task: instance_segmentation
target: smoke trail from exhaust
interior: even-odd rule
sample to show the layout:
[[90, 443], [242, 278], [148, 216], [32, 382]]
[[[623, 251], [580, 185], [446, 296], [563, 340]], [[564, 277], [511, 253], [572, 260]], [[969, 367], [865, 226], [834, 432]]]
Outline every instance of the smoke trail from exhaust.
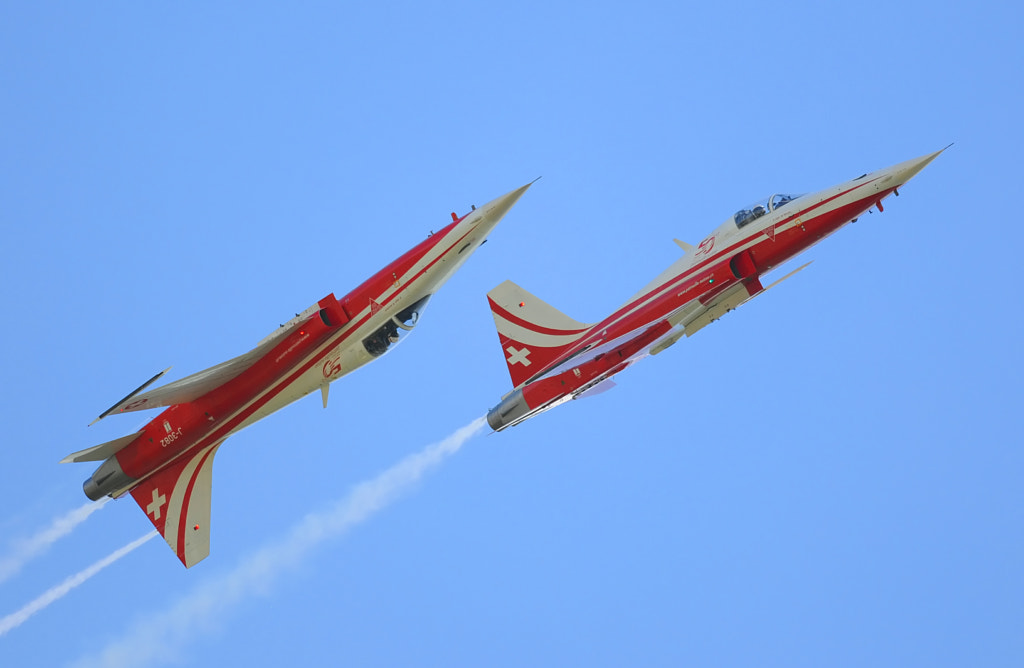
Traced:
[[19, 610], [0, 619], [0, 637], [4, 636], [11, 630], [18, 627], [30, 617], [66, 595], [72, 590], [124, 556], [158, 535], [157, 530], [153, 531], [121, 548], [83, 570], [71, 576], [58, 585], [45, 592]]
[[486, 421], [480, 417], [443, 440], [406, 457], [376, 477], [356, 485], [349, 493], [328, 509], [310, 514], [296, 524], [281, 540], [267, 545], [242, 561], [234, 570], [203, 583], [164, 612], [154, 614], [138, 622], [121, 638], [111, 643], [97, 655], [80, 660], [73, 665], [83, 668], [94, 666], [110, 668], [157, 664], [178, 660], [177, 654], [198, 634], [220, 626], [218, 622], [229, 609], [238, 605], [249, 596], [268, 593], [275, 580], [283, 571], [300, 563], [313, 549], [326, 540], [340, 535], [387, 506], [431, 469], [456, 452], [470, 439], [481, 431]]
[[105, 497], [99, 501], [88, 503], [54, 519], [49, 526], [29, 538], [15, 541], [9, 555], [0, 559], [0, 584], [14, 576], [32, 559], [46, 552], [53, 543], [67, 535], [90, 516], [94, 512], [102, 508], [110, 499]]

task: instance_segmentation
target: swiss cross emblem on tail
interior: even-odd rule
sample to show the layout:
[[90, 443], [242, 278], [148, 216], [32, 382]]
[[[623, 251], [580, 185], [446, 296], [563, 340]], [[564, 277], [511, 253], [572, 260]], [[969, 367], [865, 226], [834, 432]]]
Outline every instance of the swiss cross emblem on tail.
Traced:
[[199, 449], [190, 455], [183, 456], [141, 483], [130, 492], [132, 496], [186, 567], [190, 567], [209, 555], [211, 485], [213, 456], [221, 443]]
[[516, 364], [521, 364], [524, 366], [530, 366], [531, 363], [528, 357], [530, 350], [524, 347], [520, 349], [517, 349], [513, 346], [509, 346], [505, 349], [509, 356], [508, 355], [507, 361], [510, 367]]
[[592, 326], [572, 319], [510, 281], [506, 281], [488, 293], [488, 299], [513, 384], [516, 388], [544, 370], [566, 350], [579, 340]]
[[159, 488], [153, 487], [152, 500], [150, 504], [146, 506], [146, 510], [147, 514], [152, 516], [153, 521], [156, 522], [161, 519], [161, 509], [166, 503], [166, 496], [160, 493]]

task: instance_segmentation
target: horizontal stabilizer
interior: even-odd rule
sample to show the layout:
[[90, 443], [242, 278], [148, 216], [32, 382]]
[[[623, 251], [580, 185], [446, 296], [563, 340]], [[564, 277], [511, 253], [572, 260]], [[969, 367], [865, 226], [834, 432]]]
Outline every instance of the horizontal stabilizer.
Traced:
[[62, 459], [60, 463], [74, 463], [94, 461], [104, 461], [124, 448], [140, 436], [141, 431], [108, 442], [73, 453]]

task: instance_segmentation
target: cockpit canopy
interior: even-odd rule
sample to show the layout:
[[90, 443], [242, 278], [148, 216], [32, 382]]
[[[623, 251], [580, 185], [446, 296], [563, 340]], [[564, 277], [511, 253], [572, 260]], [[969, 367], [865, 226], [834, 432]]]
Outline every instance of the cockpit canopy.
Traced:
[[389, 319], [371, 335], [363, 340], [363, 344], [368, 353], [375, 357], [381, 356], [402, 339], [406, 333], [412, 331], [430, 298], [429, 294], [413, 304], [408, 306]]
[[786, 205], [801, 196], [799, 195], [775, 194], [768, 198], [760, 200], [753, 204], [738, 211], [734, 216], [734, 221], [737, 227], [741, 228], [759, 218]]

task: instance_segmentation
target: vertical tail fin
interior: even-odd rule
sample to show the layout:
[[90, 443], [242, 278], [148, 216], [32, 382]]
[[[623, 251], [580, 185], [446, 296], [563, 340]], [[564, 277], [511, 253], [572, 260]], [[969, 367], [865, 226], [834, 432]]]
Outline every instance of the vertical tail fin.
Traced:
[[213, 458], [222, 441], [211, 446], [207, 446], [188, 456], [181, 457], [170, 465], [144, 480], [131, 491], [131, 495], [187, 569], [209, 556], [210, 548], [210, 533], [212, 470]]
[[506, 281], [488, 293], [488, 299], [498, 332], [500, 342], [514, 387], [517, 387], [559, 358], [562, 353], [585, 334], [593, 325], [578, 322], [528, 292], [511, 281]]

